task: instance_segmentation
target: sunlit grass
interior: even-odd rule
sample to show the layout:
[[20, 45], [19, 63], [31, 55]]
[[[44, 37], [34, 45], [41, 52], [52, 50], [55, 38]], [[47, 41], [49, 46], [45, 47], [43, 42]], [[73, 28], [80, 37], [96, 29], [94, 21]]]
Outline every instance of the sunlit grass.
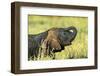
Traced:
[[[65, 50], [64, 50], [60, 52], [56, 53], [56, 57], [54, 58], [59, 59], [70, 59], [83, 58], [87, 58], [88, 48], [88, 18], [86, 17], [65, 17], [55, 16], [57, 17], [53, 16], [39, 16], [29, 15], [28, 18], [28, 26], [29, 24], [28, 29], [28, 34], [37, 34], [45, 31], [53, 27], [58, 27], [58, 28], [62, 27], [65, 28], [71, 26], [72, 26], [76, 27], [78, 31], [77, 35], [75, 39], [72, 43], [72, 45], [68, 46], [65, 47]], [[51, 59], [50, 57], [46, 57], [46, 58], [43, 57], [40, 59], [37, 60], [51, 60]]]

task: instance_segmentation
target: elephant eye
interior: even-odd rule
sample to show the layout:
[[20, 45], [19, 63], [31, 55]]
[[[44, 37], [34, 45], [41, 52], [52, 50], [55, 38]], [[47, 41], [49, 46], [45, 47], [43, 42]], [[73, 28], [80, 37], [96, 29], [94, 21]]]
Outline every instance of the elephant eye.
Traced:
[[63, 35], [66, 35], [66, 32], [63, 32]]

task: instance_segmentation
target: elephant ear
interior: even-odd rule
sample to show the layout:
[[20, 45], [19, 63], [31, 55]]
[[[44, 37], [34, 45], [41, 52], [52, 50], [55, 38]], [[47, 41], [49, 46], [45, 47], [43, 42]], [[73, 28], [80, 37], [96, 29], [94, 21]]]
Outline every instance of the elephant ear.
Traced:
[[59, 42], [58, 39], [52, 39], [50, 42], [50, 47], [55, 50], [61, 50], [61, 47]]
[[49, 32], [48, 30], [48, 35], [46, 39], [45, 40], [47, 44], [47, 48], [48, 47], [55, 50], [61, 50], [60, 41], [58, 38], [57, 34], [54, 30], [50, 30]]

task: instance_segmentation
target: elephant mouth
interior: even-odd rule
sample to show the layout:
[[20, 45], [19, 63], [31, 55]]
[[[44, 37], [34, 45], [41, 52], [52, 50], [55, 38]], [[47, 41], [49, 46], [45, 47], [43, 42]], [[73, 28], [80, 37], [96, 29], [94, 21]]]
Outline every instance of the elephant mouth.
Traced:
[[70, 42], [66, 42], [65, 46], [68, 46], [73, 44], [69, 41]]
[[70, 41], [67, 45], [68, 47], [68, 45], [72, 45], [72, 43]]

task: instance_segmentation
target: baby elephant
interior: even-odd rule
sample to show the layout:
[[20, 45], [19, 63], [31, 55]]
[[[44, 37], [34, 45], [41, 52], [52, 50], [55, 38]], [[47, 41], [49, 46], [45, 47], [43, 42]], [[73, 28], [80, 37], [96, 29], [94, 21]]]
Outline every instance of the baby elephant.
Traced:
[[53, 58], [51, 59], [55, 59], [55, 54], [56, 52], [60, 52], [66, 48], [63, 47], [70, 45], [71, 45], [72, 42], [75, 38], [77, 33], [77, 29], [75, 27], [71, 26], [67, 28], [52, 28], [42, 33], [34, 35], [28, 35], [28, 58], [32, 57], [32, 59], [37, 59], [39, 56], [41, 59], [42, 54], [44, 57], [49, 56]]

